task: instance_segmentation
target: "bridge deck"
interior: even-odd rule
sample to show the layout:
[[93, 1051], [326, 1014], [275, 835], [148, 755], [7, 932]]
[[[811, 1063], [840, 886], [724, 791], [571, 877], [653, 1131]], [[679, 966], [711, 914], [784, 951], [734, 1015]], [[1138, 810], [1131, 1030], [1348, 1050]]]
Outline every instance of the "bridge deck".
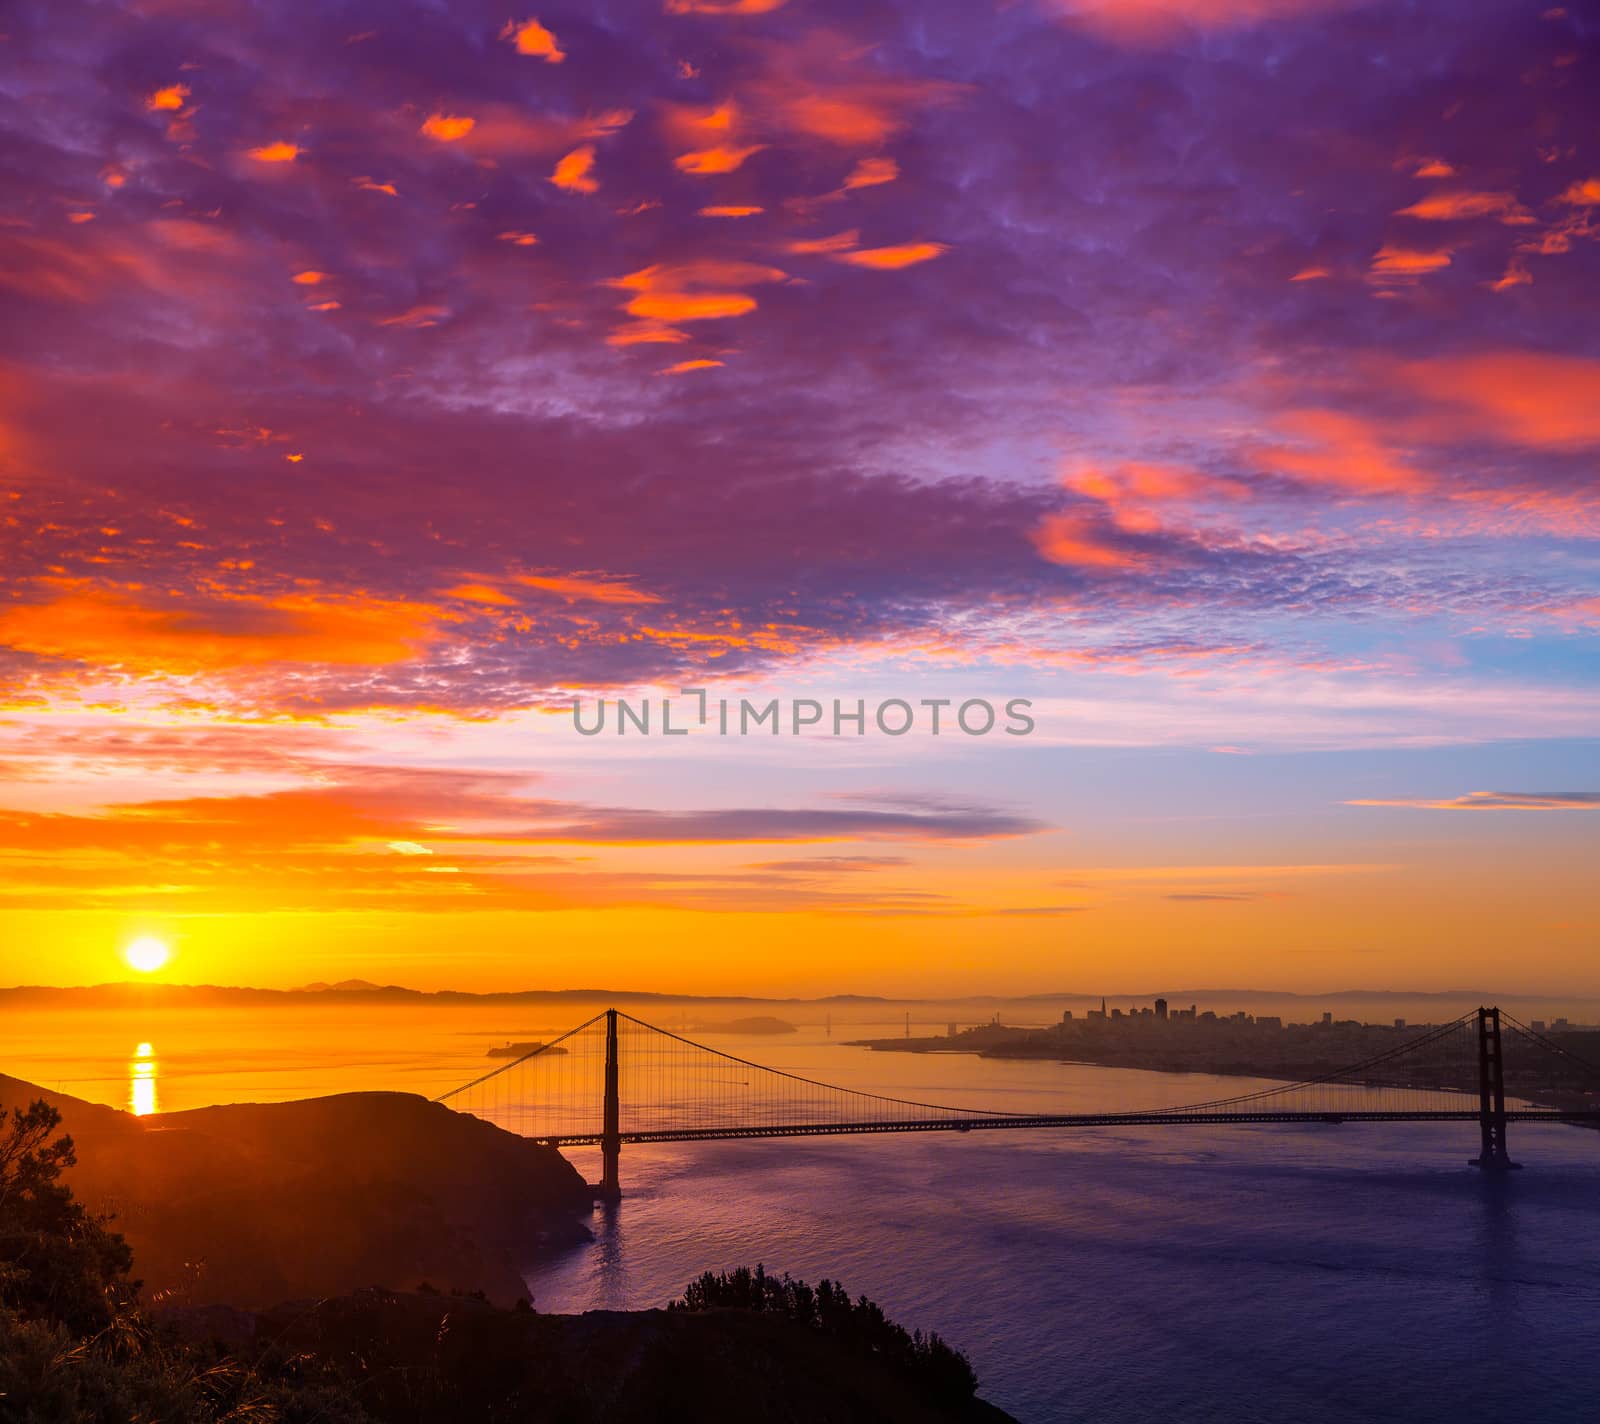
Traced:
[[[1149, 1113], [978, 1117], [967, 1119], [895, 1121], [621, 1131], [622, 1143], [657, 1143], [885, 1133], [1177, 1125], [1276, 1124], [1337, 1124], [1367, 1122], [1466, 1122], [1479, 1120], [1477, 1108], [1469, 1110], [1313, 1112]], [[1507, 1121], [1566, 1123], [1600, 1128], [1600, 1110], [1507, 1109]], [[536, 1140], [556, 1146], [600, 1145], [603, 1136], [597, 1133], [540, 1137]]]

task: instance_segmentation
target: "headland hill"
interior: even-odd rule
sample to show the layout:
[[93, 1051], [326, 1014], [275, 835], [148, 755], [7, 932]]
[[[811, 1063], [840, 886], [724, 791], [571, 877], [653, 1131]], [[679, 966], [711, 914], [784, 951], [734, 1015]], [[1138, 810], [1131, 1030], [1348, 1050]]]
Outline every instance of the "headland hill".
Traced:
[[960, 1350], [891, 1322], [875, 1304], [828, 1280], [812, 1285], [745, 1269], [700, 1276], [663, 1309], [547, 1316], [533, 1308], [520, 1271], [542, 1252], [584, 1245], [594, 1193], [557, 1151], [408, 1093], [356, 1093], [274, 1104], [237, 1104], [141, 1117], [0, 1076], [0, 1419], [48, 1422], [160, 1419], [166, 1424], [544, 1424], [647, 1424], [729, 1419], [754, 1424], [870, 1419], [895, 1424], [1005, 1424], [1010, 1417], [976, 1396], [977, 1378]]

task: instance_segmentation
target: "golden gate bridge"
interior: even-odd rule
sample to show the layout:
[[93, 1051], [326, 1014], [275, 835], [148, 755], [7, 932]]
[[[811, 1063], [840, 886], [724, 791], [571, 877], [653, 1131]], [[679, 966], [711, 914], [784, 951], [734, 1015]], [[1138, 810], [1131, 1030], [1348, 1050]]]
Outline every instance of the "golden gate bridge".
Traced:
[[1539, 1060], [1543, 1080], [1592, 1090], [1600, 1080], [1600, 1071], [1498, 1008], [1485, 1007], [1425, 1031], [1402, 1044], [1334, 1072], [1193, 1103], [1081, 1113], [1026, 1113], [936, 1104], [843, 1087], [751, 1062], [610, 1009], [434, 1100], [553, 1146], [598, 1145], [602, 1156], [601, 1198], [619, 1197], [622, 1144], [938, 1131], [1071, 1129], [1109, 1126], [1476, 1121], [1480, 1132], [1480, 1154], [1471, 1164], [1492, 1172], [1514, 1169], [1505, 1141], [1508, 1122], [1565, 1122], [1600, 1127], [1600, 1107], [1542, 1106], [1506, 1098], [1504, 1049]]

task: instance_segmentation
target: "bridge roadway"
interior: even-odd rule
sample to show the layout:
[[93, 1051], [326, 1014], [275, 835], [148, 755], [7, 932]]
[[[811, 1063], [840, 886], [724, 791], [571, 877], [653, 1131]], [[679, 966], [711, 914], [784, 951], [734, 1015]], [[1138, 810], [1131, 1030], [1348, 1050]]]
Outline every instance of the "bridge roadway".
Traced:
[[[1367, 1122], [1478, 1122], [1480, 1110], [1473, 1110], [1308, 1112], [1159, 1113], [1151, 1111], [1115, 1114], [991, 1116], [966, 1119], [663, 1129], [620, 1132], [620, 1143], [657, 1143], [885, 1133], [1169, 1125], [1286, 1124], [1337, 1124]], [[1507, 1108], [1505, 1120], [1520, 1122], [1557, 1122], [1600, 1128], [1600, 1109], [1552, 1110]], [[595, 1133], [536, 1137], [537, 1141], [557, 1147], [602, 1144], [603, 1134]]]

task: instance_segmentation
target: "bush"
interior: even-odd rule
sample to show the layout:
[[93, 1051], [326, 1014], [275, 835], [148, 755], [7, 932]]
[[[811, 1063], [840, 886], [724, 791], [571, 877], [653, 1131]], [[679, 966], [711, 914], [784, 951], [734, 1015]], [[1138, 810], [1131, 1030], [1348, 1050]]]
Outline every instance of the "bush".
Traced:
[[690, 1311], [730, 1309], [773, 1313], [832, 1337], [851, 1350], [878, 1359], [928, 1398], [944, 1403], [966, 1402], [974, 1396], [978, 1381], [968, 1358], [932, 1333], [911, 1332], [887, 1318], [882, 1309], [864, 1295], [852, 1300], [843, 1287], [823, 1278], [815, 1289], [803, 1281], [769, 1276], [760, 1263], [752, 1270], [744, 1266], [727, 1273], [703, 1272], [668, 1309]]

